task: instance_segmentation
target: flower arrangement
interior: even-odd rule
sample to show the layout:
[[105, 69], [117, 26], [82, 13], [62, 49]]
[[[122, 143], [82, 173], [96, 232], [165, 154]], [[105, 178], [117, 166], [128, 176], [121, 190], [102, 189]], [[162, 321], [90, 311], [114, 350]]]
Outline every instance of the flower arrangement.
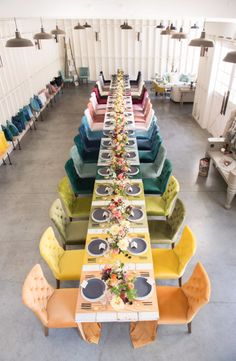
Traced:
[[113, 224], [107, 231], [108, 236], [107, 240], [109, 244], [110, 249], [113, 254], [118, 254], [123, 253], [124, 255], [128, 248], [129, 244], [129, 240], [127, 236], [129, 232], [130, 225], [130, 221], [123, 220], [118, 224]]
[[124, 177], [120, 179], [114, 178], [112, 184], [113, 192], [115, 195], [119, 195], [122, 196], [126, 195], [126, 190], [129, 185], [130, 187], [130, 183], [128, 178]]
[[125, 219], [131, 214], [132, 208], [128, 203], [127, 201], [120, 197], [116, 197], [112, 198], [109, 204], [107, 209], [111, 212], [111, 222], [120, 224], [121, 221]]
[[134, 285], [136, 279], [136, 275], [134, 272], [126, 271], [123, 263], [119, 262], [113, 266], [105, 266], [102, 273], [102, 280], [106, 283], [108, 290], [112, 296], [110, 303], [113, 308], [117, 310], [123, 309], [127, 303], [132, 304], [136, 296], [137, 292]]
[[110, 167], [111, 173], [112, 173], [114, 178], [122, 179], [126, 178], [126, 173], [130, 170], [128, 161], [126, 158], [117, 156], [113, 156], [111, 160]]

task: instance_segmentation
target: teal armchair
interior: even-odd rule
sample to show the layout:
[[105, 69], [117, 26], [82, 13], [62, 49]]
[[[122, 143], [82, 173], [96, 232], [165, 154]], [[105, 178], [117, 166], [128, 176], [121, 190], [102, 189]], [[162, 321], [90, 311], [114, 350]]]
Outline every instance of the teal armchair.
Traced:
[[70, 153], [70, 155], [73, 161], [75, 169], [80, 178], [95, 178], [97, 173], [97, 164], [95, 163], [84, 163], [79, 153], [76, 145], [75, 145], [71, 148]]
[[172, 172], [172, 166], [171, 162], [167, 159], [166, 159], [160, 176], [155, 179], [149, 178], [144, 178], [143, 180], [144, 186], [144, 190], [145, 194], [155, 194], [162, 195], [165, 191], [170, 177]]
[[80, 178], [77, 173], [75, 169], [74, 164], [72, 159], [70, 159], [66, 162], [65, 166], [65, 170], [66, 172], [72, 188], [75, 195], [86, 194], [92, 194], [93, 192], [94, 183], [95, 179], [93, 178]]
[[153, 163], [141, 163], [140, 168], [142, 176], [142, 178], [155, 178], [159, 177], [162, 171], [164, 164], [166, 158], [167, 152], [166, 148], [161, 143], [159, 150], [155, 159]]

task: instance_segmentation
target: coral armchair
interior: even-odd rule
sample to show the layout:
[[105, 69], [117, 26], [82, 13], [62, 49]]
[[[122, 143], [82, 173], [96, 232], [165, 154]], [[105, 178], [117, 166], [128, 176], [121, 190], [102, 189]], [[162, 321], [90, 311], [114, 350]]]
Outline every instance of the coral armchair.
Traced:
[[86, 323], [76, 324], [75, 319], [76, 305], [78, 292], [78, 288], [55, 289], [49, 284], [45, 278], [40, 265], [36, 264], [27, 276], [22, 289], [22, 299], [24, 304], [30, 309], [31, 309], [41, 322], [44, 329], [45, 336], [48, 336], [49, 328], [77, 328], [79, 329], [84, 340], [90, 343], [98, 343], [100, 338], [101, 330], [101, 325], [97, 323]]
[[152, 249], [152, 253], [154, 266], [154, 274], [156, 279], [179, 279], [179, 284], [181, 287], [181, 280], [185, 270], [188, 264], [192, 258], [195, 253], [196, 249], [196, 240], [194, 234], [188, 226], [185, 226], [180, 239], [176, 246], [172, 249], [156, 248]]
[[210, 280], [209, 279], [207, 273], [201, 263], [197, 263], [193, 272], [190, 278], [181, 288], [170, 286], [157, 286], [157, 296], [159, 312], [159, 321], [144, 321], [133, 323], [131, 323], [130, 332], [131, 340], [135, 348], [141, 347], [154, 341], [156, 336], [156, 332], [157, 326], [164, 324], [187, 324], [189, 333], [191, 333], [191, 328], [192, 320], [203, 306], [209, 302], [211, 290]]
[[57, 282], [57, 288], [60, 288], [60, 281], [73, 280], [80, 280], [80, 276], [83, 262], [84, 250], [69, 250], [65, 251], [59, 244], [57, 240], [53, 231], [52, 227], [49, 227], [43, 234], [40, 241], [39, 247], [41, 256], [45, 261], [48, 265], [52, 272]]

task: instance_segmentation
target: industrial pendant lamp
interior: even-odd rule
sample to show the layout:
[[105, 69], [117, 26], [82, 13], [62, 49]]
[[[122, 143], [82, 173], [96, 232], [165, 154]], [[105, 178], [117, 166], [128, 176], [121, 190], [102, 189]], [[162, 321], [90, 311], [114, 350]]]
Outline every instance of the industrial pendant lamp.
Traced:
[[52, 30], [51, 33], [52, 34], [56, 37], [55, 38], [56, 42], [58, 42], [58, 36], [63, 35], [65, 35], [66, 34], [64, 30], [60, 29], [56, 23], [56, 29]]
[[208, 39], [205, 38], [206, 32], [205, 34], [205, 30], [203, 27], [203, 32], [202, 30], [200, 38], [198, 38], [192, 39], [188, 45], [191, 46], [200, 47], [205, 48], [214, 47], [214, 42], [212, 40]]
[[231, 63], [235, 63], [236, 65], [236, 51], [230, 51], [232, 52], [228, 52], [226, 56], [224, 57], [223, 61]]
[[27, 47], [34, 46], [33, 42], [32, 41], [28, 39], [22, 38], [20, 32], [18, 30], [17, 25], [15, 17], [14, 20], [16, 29], [15, 34], [15, 38], [11, 39], [10, 39], [7, 41], [5, 46], [8, 47]]
[[164, 27], [163, 23], [164, 22], [160, 21], [159, 25], [156, 26], [156, 28], [161, 29], [165, 28]]
[[132, 26], [128, 25], [128, 22], [124, 22], [124, 24], [123, 24], [119, 27], [123, 30], [132, 30], [133, 29]]
[[191, 29], [199, 29], [199, 27], [195, 22], [194, 25], [191, 26]]
[[42, 18], [40, 18], [41, 24], [41, 30], [40, 32], [35, 34], [34, 37], [35, 40], [48, 40], [53, 38], [52, 34], [48, 33], [45, 32], [43, 25]]
[[76, 30], [83, 30], [86, 28], [83, 26], [78, 22], [78, 24], [73, 28]]
[[183, 32], [183, 28], [181, 25], [180, 31], [173, 34], [171, 38], [174, 39], [178, 39], [180, 41], [181, 39], [185, 39], [187, 38], [187, 34]]
[[160, 34], [161, 35], [170, 35], [174, 34], [174, 33], [176, 29], [177, 28], [173, 26], [173, 23], [171, 23], [170, 27], [169, 25], [165, 28], [167, 29], [162, 30]]
[[87, 23], [86, 21], [85, 24], [82, 26], [85, 28], [91, 28], [92, 26]]

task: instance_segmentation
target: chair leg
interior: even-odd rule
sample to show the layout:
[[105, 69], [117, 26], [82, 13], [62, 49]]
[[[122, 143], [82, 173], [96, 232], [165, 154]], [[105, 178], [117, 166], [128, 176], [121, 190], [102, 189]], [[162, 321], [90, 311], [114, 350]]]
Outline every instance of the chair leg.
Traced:
[[43, 326], [44, 334], [46, 338], [49, 334], [49, 328], [45, 326]]
[[59, 289], [60, 289], [60, 280], [56, 279], [56, 288]]
[[171, 248], [174, 249], [175, 243], [171, 243]]
[[6, 165], [7, 164], [5, 160], [3, 159], [2, 158], [3, 164], [4, 165]]
[[10, 165], [12, 165], [11, 158], [10, 160], [10, 155], [7, 153], [8, 160]]
[[19, 150], [21, 150], [21, 144], [19, 139], [17, 139], [18, 147]]
[[192, 323], [190, 321], [187, 325], [188, 329], [188, 333], [190, 333], [191, 335], [192, 331], [192, 326], [191, 328]]
[[178, 280], [179, 284], [179, 287], [182, 287], [182, 278], [181, 276]]

